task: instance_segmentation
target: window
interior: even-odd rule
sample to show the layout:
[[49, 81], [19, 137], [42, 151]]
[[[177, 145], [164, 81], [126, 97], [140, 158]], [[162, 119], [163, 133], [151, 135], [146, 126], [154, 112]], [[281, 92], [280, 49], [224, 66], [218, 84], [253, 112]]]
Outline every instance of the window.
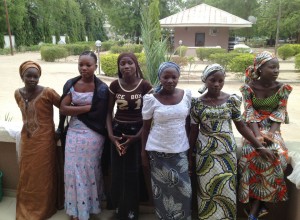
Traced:
[[195, 46], [204, 46], [205, 40], [205, 33], [196, 33], [195, 36]]

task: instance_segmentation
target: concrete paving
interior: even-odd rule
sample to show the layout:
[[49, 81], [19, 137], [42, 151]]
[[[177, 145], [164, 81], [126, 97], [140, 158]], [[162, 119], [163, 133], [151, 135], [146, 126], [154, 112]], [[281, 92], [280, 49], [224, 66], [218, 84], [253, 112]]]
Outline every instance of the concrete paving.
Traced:
[[[21, 114], [14, 100], [14, 91], [18, 88], [23, 87], [23, 83], [19, 76], [18, 68], [21, 63], [27, 60], [32, 60], [38, 62], [42, 68], [42, 76], [40, 80], [40, 85], [50, 87], [54, 89], [60, 94], [62, 93], [62, 88], [67, 79], [78, 76], [77, 63], [78, 56], [72, 56], [53, 63], [42, 61], [39, 53], [33, 52], [27, 53], [19, 53], [12, 56], [0, 56], [0, 84], [1, 88], [0, 95], [0, 121], [9, 116], [13, 122], [22, 122]], [[300, 129], [300, 104], [299, 100], [300, 94], [300, 72], [295, 70], [293, 61], [284, 62], [280, 61], [281, 71], [278, 81], [288, 82], [294, 89], [289, 99], [288, 110], [290, 118], [290, 125], [282, 125], [282, 131], [284, 139], [290, 141], [300, 141], [300, 137], [297, 133]], [[183, 72], [178, 87], [191, 89], [193, 96], [199, 96], [198, 89], [202, 84], [200, 80], [200, 74], [207, 64], [203, 62], [197, 62], [192, 68], [193, 72]], [[11, 220], [15, 219], [15, 198], [5, 197], [0, 204], [0, 220]], [[233, 73], [227, 73], [226, 82], [223, 91], [230, 93], [235, 93], [240, 95], [239, 88], [243, 83], [235, 77]], [[152, 208], [147, 207], [143, 207], [141, 211], [141, 220], [146, 220], [155, 219]], [[94, 216], [93, 219], [114, 219], [113, 211], [103, 209], [102, 215]], [[51, 218], [53, 220], [60, 220], [69, 219], [65, 212], [61, 211]], [[108, 84], [114, 79], [99, 75], [102, 80]], [[58, 123], [58, 111], [56, 108], [55, 113], [55, 122]], [[240, 135], [235, 131], [236, 137]]]

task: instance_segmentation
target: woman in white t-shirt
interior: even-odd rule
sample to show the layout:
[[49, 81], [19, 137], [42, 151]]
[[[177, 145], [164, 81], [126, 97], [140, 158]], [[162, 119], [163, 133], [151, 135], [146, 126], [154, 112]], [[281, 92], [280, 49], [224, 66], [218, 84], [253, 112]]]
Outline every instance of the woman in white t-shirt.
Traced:
[[191, 183], [188, 168], [188, 160], [187, 153], [189, 146], [186, 128], [191, 102], [191, 91], [176, 88], [180, 74], [180, 69], [178, 65], [172, 62], [164, 62], [159, 66], [158, 75], [161, 85], [158, 92], [154, 94], [146, 94], [144, 97], [144, 105], [142, 110], [143, 118], [142, 149], [142, 161], [144, 166], [149, 166], [150, 160], [151, 179], [155, 212], [159, 219], [191, 219], [191, 200], [192, 196]]

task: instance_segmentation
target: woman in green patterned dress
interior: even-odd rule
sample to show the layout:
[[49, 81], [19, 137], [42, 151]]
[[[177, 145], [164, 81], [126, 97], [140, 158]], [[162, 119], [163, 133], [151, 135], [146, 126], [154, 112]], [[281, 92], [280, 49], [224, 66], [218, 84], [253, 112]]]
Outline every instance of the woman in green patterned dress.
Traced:
[[[190, 116], [191, 116], [191, 127], [189, 139], [191, 148], [196, 147], [196, 172], [198, 185], [197, 189], [198, 211], [198, 218], [202, 220], [207, 219], [211, 220], [230, 219], [236, 219], [236, 197], [237, 175], [236, 143], [233, 135], [231, 121], [233, 121], [238, 131], [258, 148], [263, 148], [262, 144], [256, 139], [248, 127], [243, 122], [240, 110], [241, 98], [234, 94], [230, 95], [221, 91], [223, 87], [225, 79], [225, 71], [223, 67], [218, 64], [213, 64], [206, 67], [202, 76], [202, 80], [206, 86], [198, 92], [202, 93], [207, 89], [206, 93], [198, 98], [193, 98]], [[271, 152], [262, 149], [262, 154], [269, 159], [273, 159]]]
[[258, 140], [262, 143], [270, 142], [266, 146], [266, 148], [273, 151], [277, 158], [272, 161], [267, 161], [261, 157], [260, 152], [255, 150], [251, 144], [247, 141], [243, 142], [242, 156], [239, 162], [239, 170], [241, 177], [239, 184], [239, 200], [243, 203], [250, 203], [250, 207], [249, 219], [254, 220], [267, 213], [264, 202], [271, 202], [273, 203], [287, 200], [287, 188], [284, 179], [284, 171], [287, 165], [288, 151], [281, 136], [280, 129], [281, 123], [288, 123], [287, 110], [286, 111], [288, 97], [293, 88], [287, 84], [276, 81], [279, 73], [279, 63], [277, 58], [269, 52], [265, 51], [256, 56], [253, 67], [249, 67], [246, 71], [246, 84], [241, 87], [240, 90], [243, 96], [245, 109], [244, 116], [246, 122]]

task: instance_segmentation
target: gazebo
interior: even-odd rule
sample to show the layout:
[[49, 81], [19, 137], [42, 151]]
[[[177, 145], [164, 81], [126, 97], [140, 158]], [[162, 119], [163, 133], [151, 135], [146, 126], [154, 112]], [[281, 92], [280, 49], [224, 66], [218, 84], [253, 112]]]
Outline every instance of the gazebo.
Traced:
[[169, 28], [174, 36], [174, 43], [175, 49], [181, 44], [188, 47], [187, 55], [195, 55], [195, 49], [199, 47], [219, 47], [228, 49], [229, 30], [248, 27], [252, 27], [252, 23], [248, 21], [222, 10], [203, 3], [199, 5], [170, 16], [160, 20], [161, 27], [165, 28]]

